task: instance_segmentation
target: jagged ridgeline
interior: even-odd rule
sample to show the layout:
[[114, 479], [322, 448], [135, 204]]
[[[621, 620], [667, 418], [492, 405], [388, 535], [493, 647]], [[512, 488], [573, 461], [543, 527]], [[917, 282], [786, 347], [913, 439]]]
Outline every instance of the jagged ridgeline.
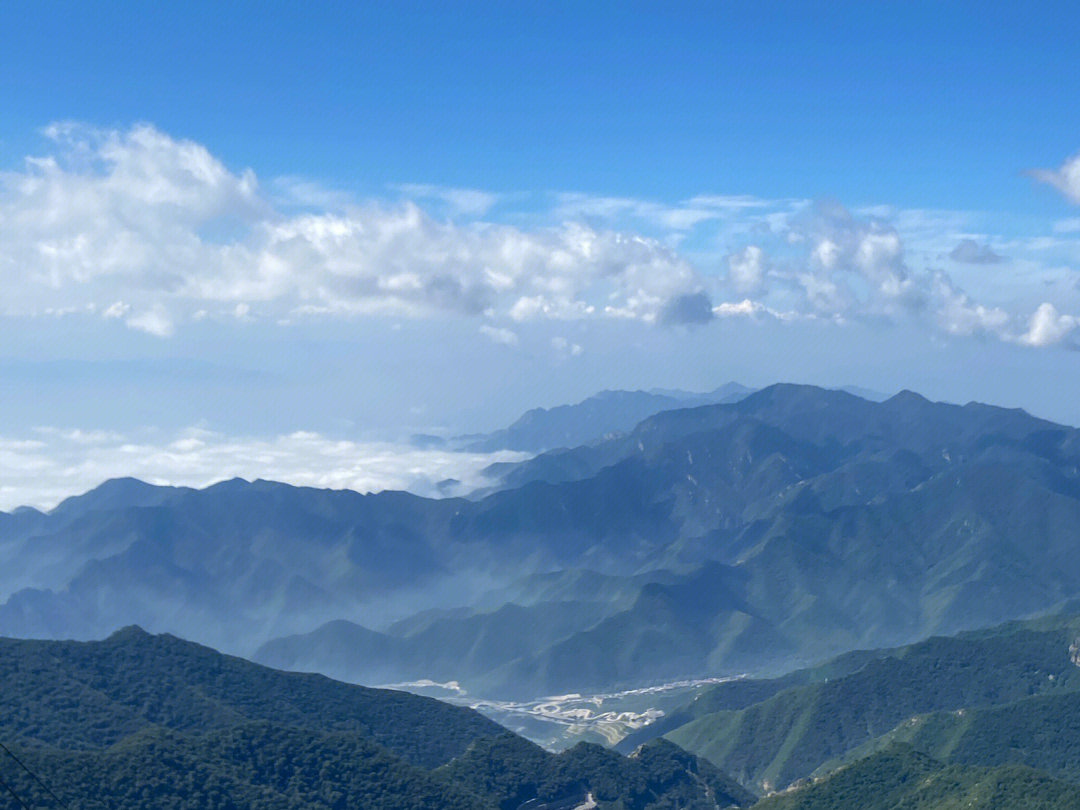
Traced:
[[664, 411], [613, 437], [497, 469], [499, 491], [474, 499], [431, 500], [393, 491], [368, 496], [236, 480], [198, 491], [118, 481], [66, 502], [48, 514], [26, 510], [0, 516], [0, 633], [17, 636], [97, 639], [128, 623], [175, 633], [279, 667], [321, 671], [361, 683], [456, 679], [473, 694], [514, 698], [615, 689], [703, 675], [779, 673], [853, 649], [896, 645], [1045, 612], [1080, 593], [1080, 433], [1013, 409], [933, 403], [907, 391], [880, 403], [821, 388], [778, 384], [731, 403]]
[[[707, 763], [663, 740], [643, 747], [631, 757], [584, 743], [556, 756], [512, 734], [473, 711], [406, 693], [347, 685], [320, 676], [282, 673], [169, 636], [154, 636], [131, 627], [101, 642], [61, 642], [0, 639], [0, 736], [28, 770], [6, 755], [0, 755], [0, 778], [33, 807], [54, 807], [49, 788], [70, 808], [174, 808], [266, 808], [288, 810], [359, 808], [378, 810], [476, 810], [592, 806], [622, 810], [735, 807], [751, 803], [754, 796]], [[0, 807], [17, 809], [14, 798], [4, 793]]]

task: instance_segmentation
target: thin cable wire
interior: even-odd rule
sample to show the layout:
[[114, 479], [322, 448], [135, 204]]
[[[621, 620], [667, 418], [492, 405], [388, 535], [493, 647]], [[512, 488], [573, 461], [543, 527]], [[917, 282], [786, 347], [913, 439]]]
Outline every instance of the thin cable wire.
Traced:
[[14, 798], [17, 803], [25, 810], [31, 810], [30, 806], [25, 802], [22, 799], [14, 789], [5, 781], [0, 776], [0, 783]]
[[54, 801], [66, 810], [70, 810], [70, 805], [66, 802], [59, 798], [55, 792], [33, 771], [18, 758], [7, 746], [0, 742], [0, 748], [12, 759], [43, 788]]

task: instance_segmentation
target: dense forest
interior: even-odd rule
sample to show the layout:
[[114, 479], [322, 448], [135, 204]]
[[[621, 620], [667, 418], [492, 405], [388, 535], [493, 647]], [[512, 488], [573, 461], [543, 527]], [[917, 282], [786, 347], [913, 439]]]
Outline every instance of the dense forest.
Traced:
[[[629, 757], [586, 743], [555, 755], [503, 729], [472, 710], [401, 692], [348, 685], [320, 676], [279, 672], [172, 637], [129, 628], [101, 642], [0, 640], [0, 738], [12, 747], [11, 755], [0, 755], [0, 777], [30, 808], [64, 805], [72, 810], [158, 808], [173, 810], [228, 810], [244, 808], [275, 810], [322, 810], [354, 808], [377, 810], [511, 810], [575, 805], [590, 802], [612, 810], [697, 810], [750, 805], [756, 797], [705, 761], [662, 739], [648, 744]], [[0, 798], [0, 809], [23, 810], [10, 792]]]

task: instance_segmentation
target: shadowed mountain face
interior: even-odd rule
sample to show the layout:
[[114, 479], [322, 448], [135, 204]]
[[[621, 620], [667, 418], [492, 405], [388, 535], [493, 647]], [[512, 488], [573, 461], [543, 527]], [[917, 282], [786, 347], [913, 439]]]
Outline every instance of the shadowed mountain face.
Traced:
[[[1044, 611], [1080, 593], [1080, 433], [1006, 408], [935, 404], [907, 391], [880, 403], [808, 386], [777, 385], [734, 402], [658, 413], [624, 434], [589, 446], [546, 454], [502, 470], [505, 488], [478, 500], [431, 500], [393, 491], [374, 495], [304, 489], [268, 482], [230, 481], [199, 491], [112, 482], [47, 514], [26, 511], [0, 517], [0, 633], [89, 639], [130, 623], [183, 634], [248, 655], [275, 636], [298, 636], [263, 648], [265, 660], [369, 682], [451, 676], [485, 695], [522, 696], [602, 689], [691, 676], [773, 671], [859, 647], [892, 645]], [[427, 618], [390, 628], [393, 621], [428, 608], [440, 610], [437, 631]], [[495, 594], [514, 605], [501, 611]], [[333, 619], [344, 622], [307, 634]]]

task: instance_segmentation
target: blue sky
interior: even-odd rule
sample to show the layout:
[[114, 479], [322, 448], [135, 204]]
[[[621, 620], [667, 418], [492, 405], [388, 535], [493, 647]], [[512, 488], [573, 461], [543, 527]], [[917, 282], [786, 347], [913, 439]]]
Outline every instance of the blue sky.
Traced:
[[[421, 432], [493, 429], [530, 406], [576, 400], [604, 387], [712, 388], [732, 378], [754, 385], [785, 379], [1000, 402], [1077, 424], [1080, 319], [1080, 18], [1065, 4], [875, 3], [101, 4], [8, 3], [0, 59], [0, 268], [6, 278], [0, 317], [0, 447], [16, 477], [38, 468], [49, 487], [0, 482], [0, 509], [24, 500], [41, 503], [125, 468], [124, 445], [155, 461], [145, 476], [191, 483], [212, 478], [228, 446], [247, 461], [232, 470], [326, 483], [408, 485], [442, 459], [395, 459], [381, 442]], [[343, 472], [334, 441], [379, 455], [386, 478]]]

